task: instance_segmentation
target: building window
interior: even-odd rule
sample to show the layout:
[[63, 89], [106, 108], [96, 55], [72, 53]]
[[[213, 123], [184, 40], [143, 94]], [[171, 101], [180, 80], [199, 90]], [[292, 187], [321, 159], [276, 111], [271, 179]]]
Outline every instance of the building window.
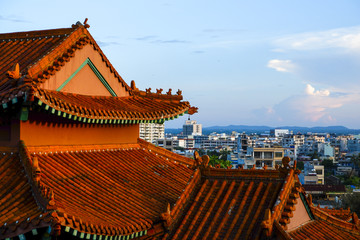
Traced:
[[271, 152], [264, 152], [264, 158], [266, 159], [273, 158], [273, 153]]
[[283, 157], [283, 153], [281, 152], [275, 152], [275, 157], [278, 158], [282, 158]]
[[254, 152], [254, 158], [261, 158], [261, 152]]

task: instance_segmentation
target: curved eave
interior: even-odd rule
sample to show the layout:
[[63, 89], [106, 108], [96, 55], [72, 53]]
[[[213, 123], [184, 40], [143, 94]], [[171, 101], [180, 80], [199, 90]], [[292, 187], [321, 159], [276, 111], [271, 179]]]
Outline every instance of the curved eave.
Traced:
[[134, 96], [126, 97], [96, 97], [67, 93], [63, 93], [43, 90], [37, 90], [34, 95], [34, 104], [43, 110], [51, 114], [68, 119], [85, 123], [98, 124], [127, 124], [150, 123], [163, 123], [168, 120], [172, 120], [187, 113], [191, 108], [189, 102], [174, 101]]

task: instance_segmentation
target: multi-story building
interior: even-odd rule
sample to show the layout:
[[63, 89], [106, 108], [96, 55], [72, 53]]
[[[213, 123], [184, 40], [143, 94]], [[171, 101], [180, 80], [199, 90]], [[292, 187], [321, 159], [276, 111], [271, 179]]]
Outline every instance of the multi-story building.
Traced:
[[198, 135], [198, 136], [202, 135], [202, 124], [196, 124], [198, 123], [194, 120], [189, 120], [191, 119], [187, 120], [183, 126], [183, 134], [184, 136], [188, 136], [193, 135], [193, 136]]
[[286, 148], [289, 148], [293, 146], [300, 146], [304, 144], [305, 142], [305, 136], [301, 134], [298, 134], [294, 135], [287, 135], [282, 138], [282, 146]]
[[282, 161], [282, 159], [284, 156], [284, 148], [280, 147], [276, 147], [274, 148], [248, 148], [248, 153], [251, 155], [255, 165], [258, 168], [264, 167], [265, 165], [269, 168], [275, 168], [275, 165], [281, 165]]
[[319, 165], [319, 162], [317, 161], [308, 161], [310, 162], [305, 162], [304, 167], [304, 171], [299, 175], [300, 181], [304, 184], [324, 184], [324, 167], [323, 165]]
[[270, 131], [270, 135], [273, 136], [277, 137], [284, 136], [288, 134], [289, 134], [289, 130], [287, 129], [271, 129]]
[[334, 147], [329, 144], [331, 143], [319, 143], [318, 146], [318, 153], [322, 160], [323, 159], [329, 159], [334, 160], [335, 155], [335, 151]]
[[208, 149], [214, 149], [227, 146], [231, 148], [232, 149], [236, 149], [237, 147], [237, 142], [236, 140], [226, 139], [220, 139], [216, 140], [206, 140], [202, 141], [201, 148]]
[[356, 138], [352, 139], [349, 139], [347, 142], [348, 153], [349, 152], [360, 152], [360, 139]]
[[171, 138], [164, 138], [162, 139], [157, 139], [155, 140], [155, 144], [156, 146], [164, 148], [170, 151], [173, 151], [174, 149], [174, 141], [176, 141]]
[[165, 130], [164, 128], [164, 124], [154, 123], [141, 123], [139, 124], [140, 128], [139, 132], [140, 138], [151, 143], [153, 143], [158, 139], [163, 139]]

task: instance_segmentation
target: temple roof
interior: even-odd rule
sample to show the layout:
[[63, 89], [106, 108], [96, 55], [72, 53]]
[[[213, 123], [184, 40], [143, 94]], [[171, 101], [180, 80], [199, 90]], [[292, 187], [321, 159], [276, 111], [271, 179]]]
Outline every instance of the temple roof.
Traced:
[[0, 199], [4, 204], [0, 204], [0, 237], [10, 237], [18, 235], [20, 230], [24, 232], [43, 226], [50, 226], [54, 228], [58, 225], [68, 230], [97, 235], [126, 236], [134, 233], [143, 234], [157, 222], [161, 221], [160, 214], [165, 211], [167, 204], [175, 204], [181, 194], [195, 173], [193, 169], [194, 162], [192, 160], [153, 146], [140, 139], [137, 144], [103, 145], [31, 147], [20, 146], [20, 151], [3, 150], [0, 165], [0, 175], [7, 177], [1, 179]]
[[305, 225], [289, 233], [290, 238], [295, 240], [312, 239], [341, 239], [345, 240], [356, 239], [360, 239], [360, 233], [356, 234], [356, 231], [348, 231], [343, 228], [329, 223], [329, 222], [322, 220], [314, 220]]
[[[0, 238], [13, 237], [43, 227], [50, 226], [54, 234], [69, 234], [82, 238], [98, 239], [100, 235], [133, 238], [140, 237], [170, 239], [208, 239], [209, 237], [223, 239], [261, 239], [275, 237], [285, 239], [304, 239], [335, 238], [335, 234], [352, 239], [360, 239], [360, 226], [356, 214], [352, 214], [352, 222], [336, 217], [337, 210], [328, 210], [313, 206], [310, 194], [307, 198], [297, 176], [298, 170], [286, 165], [276, 170], [260, 169], [215, 169], [208, 166], [208, 156], [196, 156], [194, 161], [140, 140], [135, 144], [56, 146], [47, 146], [27, 147], [22, 143], [19, 149], [2, 148], [0, 162], [0, 179], [0, 200]], [[294, 227], [293, 222], [300, 202], [311, 218]], [[349, 210], [338, 210], [347, 216]]]
[[[181, 90], [172, 95], [171, 89], [164, 94], [161, 89], [157, 89], [156, 93], [152, 93], [150, 88], [145, 91], [140, 91], [132, 81], [131, 88], [120, 76], [101, 50], [87, 29], [87, 23], [82, 24], [78, 22], [70, 28], [14, 33], [0, 34], [0, 111], [7, 111], [11, 106], [19, 107], [23, 105], [41, 106], [44, 102], [43, 110], [53, 114], [71, 119], [88, 123], [93, 123], [98, 120], [114, 124], [148, 122], [163, 122], [177, 117], [185, 113], [194, 114], [198, 108], [191, 107], [189, 103], [182, 100]], [[99, 97], [44, 89], [42, 84], [59, 71], [81, 49], [87, 45], [91, 45], [95, 51], [99, 53], [102, 60], [121, 86], [126, 90], [128, 96], [107, 96]]]
[[28, 224], [26, 220], [29, 219], [34, 219], [45, 213], [40, 209], [39, 209], [32, 195], [31, 187], [28, 183], [26, 174], [19, 160], [18, 149], [6, 148], [0, 148], [0, 215], [0, 240], [5, 236], [4, 228], [9, 229], [13, 234], [17, 235], [23, 233], [18, 231], [18, 227], [22, 223], [22, 228], [26, 229]]
[[0, 34], [0, 93], [1, 93], [14, 87], [14, 82], [9, 80], [8, 75], [8, 71], [12, 71], [15, 64], [18, 63], [20, 67], [20, 76], [28, 81], [37, 85], [45, 81], [65, 64], [69, 59], [73, 57], [75, 52], [83, 47], [87, 44], [91, 44], [95, 50], [99, 52], [103, 60], [125, 88], [130, 91], [130, 88], [113, 67], [87, 29], [88, 25], [84, 25], [79, 22], [68, 28], [10, 33]]
[[273, 206], [284, 183], [285, 179], [279, 177], [278, 171], [272, 170], [233, 170], [209, 169], [209, 171], [205, 171], [200, 183], [185, 209], [179, 220], [168, 235], [167, 239], [253, 239], [258, 238], [262, 235], [261, 224], [265, 214], [265, 210]]
[[[343, 212], [346, 216], [351, 210], [344, 210], [326, 209], [318, 207], [314, 207], [311, 202], [310, 205], [311, 210], [314, 215], [315, 219], [307, 223], [302, 225], [286, 234], [288, 239], [360, 239], [360, 224], [357, 217], [356, 213], [352, 213], [352, 223], [348, 222], [349, 219], [343, 219]], [[341, 212], [339, 219], [339, 212]]]

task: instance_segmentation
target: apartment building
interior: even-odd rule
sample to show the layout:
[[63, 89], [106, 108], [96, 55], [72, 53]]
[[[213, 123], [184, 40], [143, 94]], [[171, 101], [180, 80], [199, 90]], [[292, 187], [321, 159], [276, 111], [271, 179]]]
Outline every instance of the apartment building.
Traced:
[[252, 157], [254, 161], [254, 163], [257, 168], [261, 168], [265, 166], [265, 165], [269, 168], [275, 168], [275, 164], [281, 165], [282, 161], [282, 159], [284, 156], [284, 148], [280, 147], [274, 147], [272, 148], [248, 148], [248, 152]]
[[140, 138], [151, 143], [156, 143], [154, 142], [158, 139], [163, 139], [165, 131], [164, 124], [154, 123], [140, 123], [139, 126], [140, 127], [139, 132]]

